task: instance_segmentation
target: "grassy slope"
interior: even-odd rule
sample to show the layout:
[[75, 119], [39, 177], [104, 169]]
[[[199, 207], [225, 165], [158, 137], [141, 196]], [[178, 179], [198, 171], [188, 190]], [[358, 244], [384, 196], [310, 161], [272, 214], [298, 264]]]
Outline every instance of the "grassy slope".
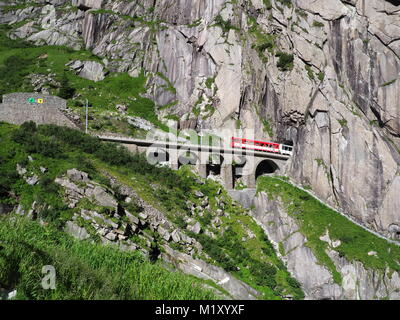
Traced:
[[[123, 253], [111, 248], [106, 248], [99, 245], [76, 241], [57, 230], [66, 220], [70, 219], [73, 213], [71, 209], [66, 208], [61, 200], [62, 192], [51, 180], [60, 175], [70, 168], [77, 167], [90, 172], [93, 179], [99, 182], [107, 183], [103, 176], [90, 167], [90, 154], [83, 158], [81, 152], [55, 148], [53, 153], [44, 148], [32, 153], [27, 150], [33, 146], [13, 142], [13, 132], [19, 131], [16, 126], [0, 123], [0, 164], [2, 171], [0, 178], [0, 203], [21, 203], [28, 209], [34, 200], [40, 205], [51, 205], [55, 210], [43, 211], [39, 216], [48, 223], [48, 227], [41, 227], [37, 223], [21, 220], [14, 223], [8, 218], [2, 218], [0, 225], [0, 286], [13, 288], [15, 284], [19, 293], [18, 298], [36, 299], [87, 299], [96, 298], [107, 299], [111, 298], [126, 299], [206, 299], [213, 298], [212, 294], [200, 289], [193, 279], [177, 273], [166, 272], [159, 264], [153, 265], [134, 253]], [[57, 291], [43, 291], [40, 286], [41, 267], [46, 264], [55, 265], [59, 274]], [[29, 186], [16, 174], [15, 168], [18, 162], [39, 175], [39, 166], [47, 168], [46, 174], [42, 174], [40, 183], [34, 186]], [[34, 162], [27, 161], [28, 154], [33, 154]]]
[[[308, 241], [307, 244], [312, 250], [320, 262], [326, 266], [331, 272], [336, 282], [341, 284], [341, 278], [340, 274], [336, 269], [333, 262], [325, 252], [329, 244], [319, 239], [328, 229], [330, 238], [334, 241], [339, 239], [342, 245], [333, 249], [350, 261], [359, 261], [363, 263], [364, 267], [384, 271], [387, 267], [395, 271], [400, 271], [400, 248], [370, 233], [358, 226], [352, 223], [347, 219], [335, 211], [327, 207], [307, 193], [297, 188], [289, 183], [273, 177], [261, 177], [258, 182], [258, 191], [265, 191], [271, 199], [276, 199], [279, 197], [283, 202], [288, 212], [299, 224], [301, 233], [305, 235]], [[377, 252], [376, 257], [367, 253], [371, 251]]]
[[[142, 96], [145, 91], [146, 78], [143, 71], [137, 78], [132, 78], [126, 73], [109, 73], [104, 80], [97, 82], [81, 78], [64, 65], [70, 61], [75, 60], [85, 61], [90, 60], [101, 62], [100, 58], [85, 50], [77, 51], [61, 46], [43, 46], [35, 47], [21, 40], [12, 40], [7, 37], [10, 27], [5, 25], [0, 25], [0, 94], [24, 91], [29, 92], [33, 89], [24, 78], [30, 74], [39, 74], [43, 75], [56, 74], [55, 79], [60, 81], [65, 73], [68, 80], [68, 85], [75, 90], [75, 94], [79, 94], [81, 98], [68, 101], [68, 105], [84, 118], [84, 110], [81, 106], [88, 100], [91, 106], [91, 116], [95, 118], [90, 123], [92, 130], [104, 130], [117, 131], [127, 134], [133, 134], [138, 133], [131, 126], [110, 116], [110, 112], [116, 112], [115, 106], [120, 103], [128, 106], [127, 115], [141, 117], [162, 128], [167, 128], [158, 120], [155, 110], [155, 105], [153, 101]], [[50, 94], [58, 95], [59, 89], [49, 87]]]
[[[141, 257], [138, 253], [128, 252], [122, 252], [113, 248], [83, 241], [78, 241], [57, 230], [51, 225], [44, 227], [35, 222], [29, 221], [24, 218], [13, 220], [9, 218], [0, 218], [0, 283], [1, 287], [16, 288], [18, 294], [16, 299], [211, 299], [216, 298], [212, 293], [201, 288], [199, 281], [180, 273], [167, 271], [158, 263], [152, 264]], [[41, 281], [44, 276], [41, 271], [44, 265], [51, 265], [55, 267], [56, 273], [56, 290], [44, 290], [41, 285]]]
[[[196, 217], [205, 228], [210, 228], [210, 221], [216, 214], [217, 205], [216, 198], [224, 199], [225, 211], [229, 213], [229, 217], [221, 217], [222, 227], [211, 230], [218, 236], [215, 240], [204, 234], [198, 235], [188, 234], [197, 238], [203, 245], [205, 251], [212, 257], [209, 262], [217, 264], [265, 294], [262, 298], [271, 299], [279, 299], [282, 295], [291, 294], [299, 299], [303, 296], [297, 282], [291, 278], [284, 266], [279, 260], [262, 231], [247, 214], [244, 210], [234, 204], [224, 189], [219, 196], [220, 185], [211, 180], [202, 185], [195, 182], [195, 176], [186, 169], [175, 172], [167, 168], [157, 168], [148, 164], [144, 157], [134, 156], [112, 144], [103, 143], [94, 138], [74, 130], [49, 125], [34, 127], [27, 125], [19, 127], [3, 123], [0, 126], [0, 165], [4, 173], [0, 178], [0, 202], [23, 203], [28, 210], [34, 200], [39, 207], [51, 206], [52, 210], [44, 210], [39, 216], [55, 227], [60, 227], [80, 208], [72, 209], [66, 208], [62, 201], [62, 190], [52, 182], [54, 178], [64, 173], [67, 169], [75, 167], [89, 173], [92, 179], [107, 186], [108, 182], [104, 177], [105, 173], [114, 175], [122, 182], [132, 187], [147, 201], [162, 211], [178, 226], [185, 228], [182, 224], [182, 217], [188, 214], [187, 201], [200, 202], [194, 195], [194, 190], [201, 190], [210, 200], [210, 209], [202, 218]], [[16, 175], [15, 170], [17, 162], [40, 176], [40, 183], [31, 187]], [[246, 234], [246, 230], [250, 230], [256, 237], [242, 242], [242, 237]], [[43, 174], [39, 171], [40, 166], [47, 168], [47, 172]], [[28, 154], [33, 156], [34, 162], [27, 161]], [[228, 229], [224, 234], [222, 229]]]

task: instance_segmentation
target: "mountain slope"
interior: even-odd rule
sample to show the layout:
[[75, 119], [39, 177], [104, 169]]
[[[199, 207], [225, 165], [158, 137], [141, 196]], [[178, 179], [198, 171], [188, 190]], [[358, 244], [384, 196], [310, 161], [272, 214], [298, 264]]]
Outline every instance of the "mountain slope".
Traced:
[[[399, 133], [400, 123], [397, 103], [400, 82], [396, 80], [399, 74], [398, 4], [383, 0], [365, 1], [317, 1], [312, 3], [303, 0], [202, 1], [56, 1], [47, 4], [10, 1], [3, 5], [1, 22], [12, 24], [11, 36], [26, 39], [36, 44], [66, 45], [76, 49], [89, 49], [102, 59], [101, 64], [111, 72], [127, 72], [136, 78], [145, 69], [147, 97], [153, 100], [160, 120], [169, 126], [196, 129], [231, 127], [254, 128], [256, 137], [296, 144], [295, 155], [285, 172], [301, 184], [312, 187], [319, 197], [350, 215], [370, 228], [390, 237], [396, 237], [399, 222], [394, 209], [399, 207]], [[117, 103], [110, 102], [107, 107], [114, 108]], [[108, 122], [115, 117], [107, 114]]]

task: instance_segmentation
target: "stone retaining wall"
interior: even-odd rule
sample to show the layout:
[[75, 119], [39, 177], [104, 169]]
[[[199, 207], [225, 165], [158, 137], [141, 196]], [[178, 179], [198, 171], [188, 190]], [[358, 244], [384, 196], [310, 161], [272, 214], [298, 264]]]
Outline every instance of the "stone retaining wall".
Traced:
[[39, 124], [52, 124], [74, 128], [78, 128], [72, 121], [65, 116], [62, 110], [66, 110], [66, 100], [57, 97], [44, 94], [32, 93], [13, 93], [9, 94], [3, 95], [3, 102], [0, 106], [0, 121], [3, 121], [19, 125], [27, 121], [33, 121]]

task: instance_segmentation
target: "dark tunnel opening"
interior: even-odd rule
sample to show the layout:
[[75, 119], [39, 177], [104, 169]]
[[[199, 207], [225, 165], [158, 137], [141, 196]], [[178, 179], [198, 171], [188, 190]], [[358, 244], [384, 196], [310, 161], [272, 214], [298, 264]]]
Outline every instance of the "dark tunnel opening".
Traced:
[[276, 172], [279, 168], [277, 164], [274, 161], [270, 160], [262, 160], [258, 165], [256, 169], [255, 178], [257, 181], [258, 177], [259, 177], [266, 174], [272, 174]]

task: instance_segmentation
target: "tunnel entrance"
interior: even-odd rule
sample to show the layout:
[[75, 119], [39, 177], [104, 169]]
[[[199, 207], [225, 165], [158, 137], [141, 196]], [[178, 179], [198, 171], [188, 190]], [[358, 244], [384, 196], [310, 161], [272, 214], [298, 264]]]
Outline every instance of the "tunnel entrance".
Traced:
[[285, 145], [292, 146], [294, 146], [294, 144], [292, 140], [283, 140], [281, 143]]
[[395, 6], [400, 6], [400, 0], [385, 0], [387, 1]]
[[256, 169], [255, 177], [256, 181], [258, 177], [267, 174], [272, 174], [276, 172], [279, 168], [277, 164], [274, 161], [270, 160], [262, 160], [258, 165]]

